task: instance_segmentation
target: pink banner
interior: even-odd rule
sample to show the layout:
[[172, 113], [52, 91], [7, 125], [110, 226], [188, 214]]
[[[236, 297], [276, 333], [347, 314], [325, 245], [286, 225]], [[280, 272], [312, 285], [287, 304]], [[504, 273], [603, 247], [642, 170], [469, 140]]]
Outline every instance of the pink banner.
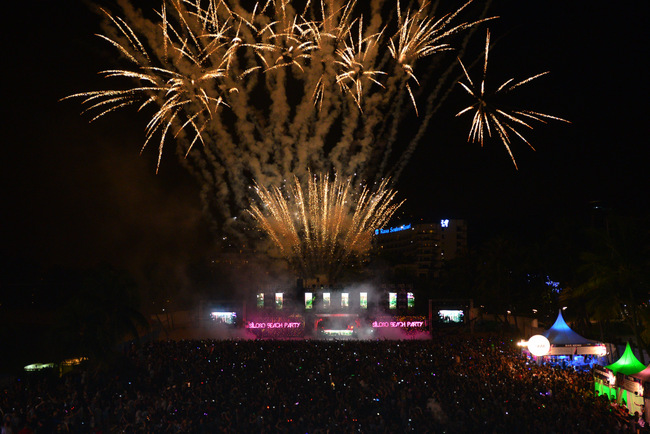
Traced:
[[246, 326], [246, 328], [253, 329], [260, 329], [269, 328], [273, 329], [298, 328], [302, 326], [302, 322], [249, 322]]
[[373, 328], [400, 328], [415, 327], [415, 328], [424, 326], [424, 321], [375, 321], [371, 324]]

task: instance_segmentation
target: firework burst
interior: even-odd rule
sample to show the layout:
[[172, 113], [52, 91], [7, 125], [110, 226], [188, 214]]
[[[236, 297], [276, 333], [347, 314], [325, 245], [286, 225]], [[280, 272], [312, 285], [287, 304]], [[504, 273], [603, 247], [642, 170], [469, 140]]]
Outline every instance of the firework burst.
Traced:
[[[125, 65], [102, 72], [107, 79], [121, 82], [114, 89], [77, 93], [67, 98], [80, 98], [93, 120], [130, 105], [149, 115], [144, 146], [157, 141], [157, 171], [161, 161], [164, 144], [173, 141], [185, 167], [199, 182], [206, 213], [211, 219], [214, 231], [244, 238], [244, 219], [255, 182], [260, 192], [287, 179], [308, 179], [308, 173], [336, 173], [343, 179], [379, 180], [390, 177], [395, 182], [427, 129], [430, 119], [450, 94], [440, 89], [451, 89], [461, 68], [445, 53], [453, 49], [460, 58], [478, 25], [486, 20], [489, 0], [480, 8], [471, 0], [438, 19], [432, 13], [434, 6], [424, 3], [415, 11], [398, 4], [376, 0], [358, 6], [356, 0], [314, 0], [297, 3], [289, 0], [270, 0], [247, 4], [236, 0], [162, 0], [161, 7], [152, 15], [137, 9], [127, 0], [119, 1], [124, 19], [107, 11], [103, 40], [120, 53]], [[399, 125], [424, 100], [423, 117], [417, 130], [398, 137]], [[462, 17], [469, 13], [477, 14], [472, 20]], [[437, 55], [438, 62], [423, 62]], [[123, 88], [125, 79], [132, 83]]]
[[491, 137], [493, 131], [495, 131], [504, 145], [514, 164], [517, 168], [515, 159], [511, 149], [511, 139], [509, 132], [520, 138], [534, 150], [533, 146], [526, 140], [517, 127], [533, 128], [529, 123], [531, 120], [546, 123], [547, 119], [570, 122], [562, 118], [528, 110], [507, 109], [494, 101], [496, 99], [520, 86], [528, 83], [548, 73], [548, 71], [530, 77], [518, 82], [513, 79], [508, 80], [502, 84], [492, 93], [486, 92], [486, 80], [490, 35], [489, 30], [486, 35], [485, 55], [481, 80], [476, 85], [471, 79], [465, 67], [459, 59], [468, 83], [459, 83], [475, 100], [474, 104], [460, 111], [456, 117], [472, 111], [474, 114], [468, 140], [483, 145], [485, 136]]
[[[396, 84], [387, 89], [383, 79], [387, 74], [383, 54], [388, 50], [410, 79], [417, 81], [414, 70], [416, 60], [452, 47], [442, 40], [484, 21], [480, 20], [449, 27], [450, 23], [472, 0], [454, 12], [436, 21], [431, 17], [425, 17], [425, 4], [416, 13], [402, 12], [398, 3], [398, 30], [393, 38], [384, 38], [385, 28], [381, 28], [381, 3], [373, 3], [370, 9], [371, 25], [364, 25], [363, 15], [354, 15], [356, 1], [334, 1], [306, 2], [303, 12], [298, 14], [290, 1], [269, 1], [254, 5], [252, 12], [235, 2], [231, 6], [222, 0], [164, 0], [155, 20], [150, 21], [128, 3], [122, 3], [126, 20], [104, 11], [109, 23], [108, 35], [97, 35], [116, 48], [128, 60], [129, 68], [103, 71], [106, 78], [128, 78], [136, 83], [132, 88], [77, 93], [66, 98], [81, 98], [88, 112], [96, 112], [92, 120], [131, 104], [142, 110], [148, 106], [158, 106], [147, 127], [145, 147], [155, 135], [160, 135], [157, 170], [166, 139], [190, 136], [184, 150], [186, 155], [196, 142], [217, 141], [216, 149], [209, 150], [217, 164], [224, 165], [226, 148], [237, 146], [247, 158], [279, 154], [277, 149], [255, 155], [270, 131], [290, 137], [295, 144], [300, 133], [311, 127], [304, 122], [331, 124], [347, 116], [346, 95], [366, 116], [363, 128], [379, 125], [399, 89]], [[274, 107], [258, 107], [253, 101], [262, 81]], [[387, 90], [386, 95], [364, 103], [362, 98], [372, 84]], [[288, 106], [288, 79], [298, 95], [302, 86], [305, 98], [292, 107]], [[252, 173], [267, 161], [244, 163]], [[317, 138], [303, 137], [321, 149], [326, 145]], [[233, 117], [238, 123], [234, 128], [220, 128]], [[275, 171], [274, 181], [291, 174]], [[403, 83], [417, 109], [409, 83]], [[368, 150], [342, 141], [340, 146]], [[216, 138], [216, 128], [229, 137]], [[275, 115], [286, 116], [282, 125]], [[322, 113], [313, 114], [314, 105]], [[285, 141], [275, 135], [275, 143]], [[341, 91], [339, 95], [332, 92], [336, 87]], [[259, 179], [260, 173], [254, 173], [252, 178]], [[352, 120], [362, 118], [352, 113]], [[231, 108], [227, 115], [220, 111]], [[359, 165], [348, 172], [355, 173]]]
[[487, 18], [471, 22], [467, 22], [457, 25], [452, 25], [454, 18], [473, 1], [470, 0], [454, 12], [446, 15], [438, 20], [424, 13], [429, 3], [425, 3], [414, 13], [408, 12], [402, 15], [398, 0], [398, 32], [389, 42], [388, 48], [391, 55], [406, 74], [406, 81], [405, 86], [410, 96], [414, 108], [417, 114], [417, 105], [410, 85], [407, 81], [412, 79], [419, 87], [419, 82], [414, 73], [415, 62], [419, 59], [442, 51], [455, 50], [452, 46], [445, 42], [451, 36], [493, 18]]
[[374, 34], [363, 38], [362, 32], [363, 24], [363, 20], [360, 20], [358, 26], [358, 34], [355, 43], [355, 38], [350, 34], [349, 43], [344, 43], [344, 48], [336, 50], [337, 58], [335, 62], [340, 68], [340, 73], [336, 75], [336, 82], [344, 93], [351, 95], [359, 110], [362, 110], [361, 102], [363, 90], [367, 88], [369, 82], [374, 83], [383, 88], [385, 86], [378, 80], [381, 75], [386, 75], [386, 73], [380, 70], [373, 70], [368, 59], [376, 58], [377, 43], [382, 34]]
[[272, 241], [286, 260], [304, 277], [325, 275], [332, 280], [351, 259], [363, 257], [370, 250], [372, 234], [375, 229], [383, 226], [402, 203], [394, 203], [396, 192], [387, 188], [388, 180], [382, 181], [376, 190], [372, 191], [366, 187], [355, 186], [351, 179], [343, 180], [336, 176], [332, 179], [327, 175], [313, 175], [309, 174], [305, 188], [295, 176], [293, 182], [285, 191], [277, 187], [269, 189], [256, 184], [256, 190], [261, 202], [250, 207], [249, 212], [259, 227]]

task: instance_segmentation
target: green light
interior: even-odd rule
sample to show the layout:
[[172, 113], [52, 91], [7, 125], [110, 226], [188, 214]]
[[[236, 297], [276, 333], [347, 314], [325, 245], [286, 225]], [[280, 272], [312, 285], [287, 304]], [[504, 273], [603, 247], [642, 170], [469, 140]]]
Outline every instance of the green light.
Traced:
[[397, 307], [397, 293], [391, 293], [393, 292], [389, 293], [389, 309], [396, 309]]

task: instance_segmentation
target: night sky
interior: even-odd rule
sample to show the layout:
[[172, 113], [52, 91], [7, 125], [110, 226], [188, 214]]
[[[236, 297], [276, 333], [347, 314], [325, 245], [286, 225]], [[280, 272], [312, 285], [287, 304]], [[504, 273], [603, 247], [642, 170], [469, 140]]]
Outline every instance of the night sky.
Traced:
[[[528, 221], [547, 221], [588, 208], [590, 202], [598, 200], [619, 212], [648, 214], [650, 178], [647, 171], [648, 59], [645, 1], [604, 2], [598, 1], [494, 1], [500, 22], [489, 25], [494, 38], [501, 38], [490, 55], [496, 83], [512, 77], [521, 79], [548, 70], [552, 72], [529, 85], [527, 108], [569, 119], [573, 124], [550, 122], [525, 135], [537, 149], [535, 153], [522, 142], [512, 144], [520, 170], [516, 171], [502, 145], [492, 139], [484, 147], [466, 142], [470, 117], [454, 118], [456, 106], [440, 112], [396, 187], [407, 202], [402, 212], [413, 219], [466, 218], [471, 226], [486, 228], [493, 221], [525, 227]], [[212, 239], [201, 213], [198, 189], [170, 151], [163, 159], [159, 175], [155, 174], [156, 147], [150, 147], [140, 156], [146, 118], [128, 109], [89, 124], [78, 101], [58, 101], [67, 95], [108, 86], [96, 73], [111, 66], [116, 54], [96, 37], [100, 20], [87, 2], [50, 0], [39, 2], [11, 2], [5, 7], [4, 22], [2, 204], [1, 221], [3, 258], [10, 260], [23, 259], [46, 265], [87, 266], [103, 262], [131, 268], [154, 261], [182, 274], [186, 265], [213, 256]]]

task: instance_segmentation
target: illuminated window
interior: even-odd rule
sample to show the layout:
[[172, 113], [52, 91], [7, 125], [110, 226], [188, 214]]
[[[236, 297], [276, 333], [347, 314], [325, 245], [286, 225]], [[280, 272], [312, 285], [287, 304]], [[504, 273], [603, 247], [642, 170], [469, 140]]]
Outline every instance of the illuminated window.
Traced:
[[408, 292], [407, 295], [407, 306], [409, 309], [414, 308], [415, 300], [414, 295], [412, 292]]
[[360, 295], [360, 307], [364, 309], [367, 309], [368, 305], [368, 296], [367, 292], [361, 292]]
[[323, 307], [325, 308], [329, 308], [330, 306], [330, 293], [328, 292], [324, 293], [323, 294]]
[[305, 295], [305, 308], [308, 309], [312, 309], [313, 305], [313, 293], [309, 292], [306, 292]]
[[389, 309], [396, 309], [397, 307], [397, 293], [391, 292], [389, 294]]
[[283, 293], [275, 293], [275, 303], [276, 309], [282, 309], [283, 307]]
[[264, 306], [264, 293], [258, 293], [257, 296], [257, 307], [259, 308], [263, 308]]
[[341, 307], [349, 307], [349, 293], [342, 293], [341, 296]]
[[449, 225], [449, 219], [442, 219], [440, 223], [442, 228], [447, 228]]

